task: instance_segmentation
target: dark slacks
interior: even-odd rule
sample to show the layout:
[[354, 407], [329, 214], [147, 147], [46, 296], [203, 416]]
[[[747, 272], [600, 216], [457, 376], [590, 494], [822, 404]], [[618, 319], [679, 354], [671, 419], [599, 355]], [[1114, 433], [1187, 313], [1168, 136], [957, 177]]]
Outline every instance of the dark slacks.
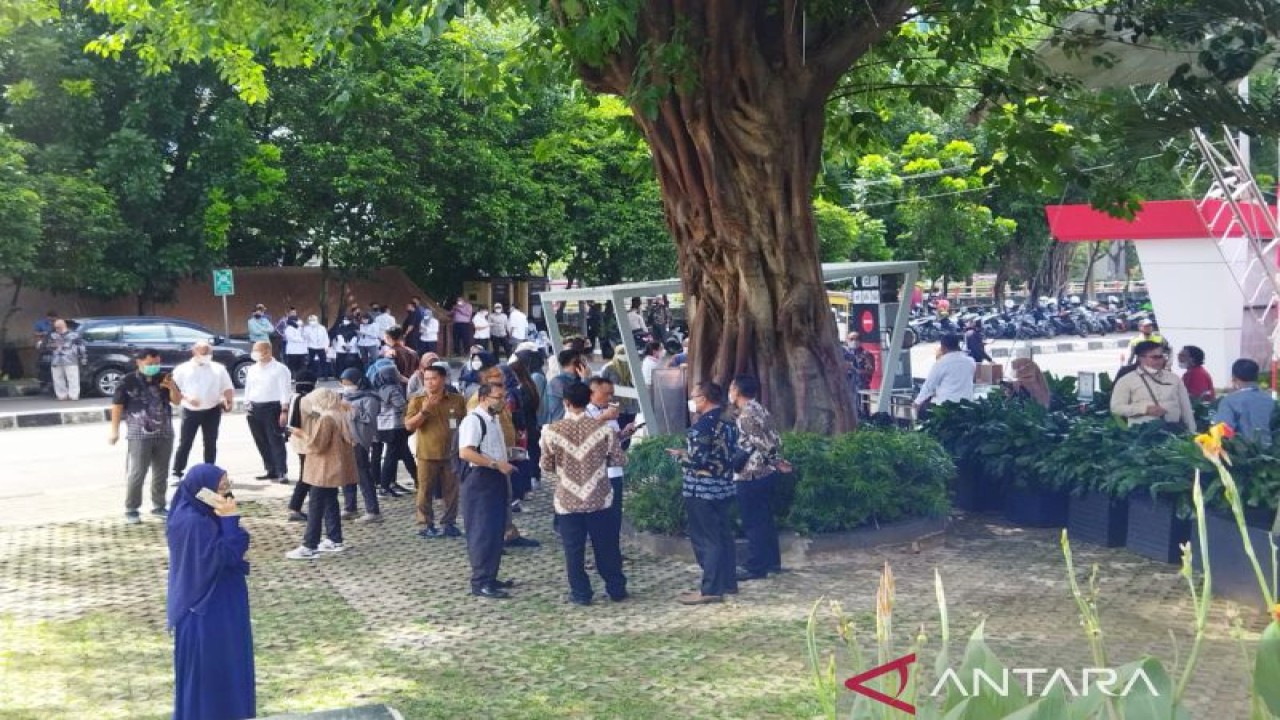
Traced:
[[277, 402], [269, 403], [254, 403], [248, 411], [247, 419], [255, 444], [262, 459], [266, 473], [274, 477], [285, 477], [287, 473], [287, 464], [284, 438], [279, 422], [281, 404]]
[[609, 478], [612, 487], [613, 499], [612, 504], [609, 510], [612, 516], [612, 520], [617, 527], [618, 534], [621, 532], [623, 514], [623, 477]]
[[702, 595], [718, 596], [737, 589], [736, 574], [735, 546], [730, 514], [732, 499], [710, 500], [686, 497], [685, 505], [688, 522], [688, 533], [697, 560], [703, 572], [700, 588]]
[[473, 325], [469, 322], [463, 323], [453, 323], [452, 330], [453, 341], [452, 354], [456, 356], [467, 356], [472, 340]]
[[594, 593], [591, 582], [585, 568], [585, 549], [588, 538], [592, 544], [597, 571], [605, 582], [606, 591], [611, 598], [621, 598], [626, 596], [626, 578], [622, 571], [619, 529], [614, 520], [616, 513], [611, 507], [596, 512], [563, 514], [557, 515], [565, 558], [565, 564], [571, 595], [575, 600], [590, 601]]
[[186, 469], [189, 456], [197, 430], [201, 432], [203, 449], [203, 463], [214, 464], [216, 461], [216, 447], [222, 413], [221, 405], [206, 410], [193, 410], [184, 408], [180, 429], [179, 442], [173, 461], [173, 474], [180, 474]]
[[398, 462], [403, 463], [411, 478], [416, 477], [417, 471], [416, 464], [408, 443], [408, 431], [404, 427], [388, 430], [378, 430], [378, 437], [384, 446], [381, 458], [380, 487], [389, 488], [396, 480]]
[[308, 353], [285, 354], [285, 362], [290, 371], [292, 376], [296, 378], [299, 372], [307, 367], [310, 357]]
[[299, 468], [298, 479], [292, 491], [290, 499], [287, 507], [292, 511], [301, 513], [304, 505], [312, 486], [302, 479], [305, 467], [306, 454], [299, 454]]
[[324, 526], [324, 533], [333, 543], [342, 543], [343, 539], [338, 496], [339, 489], [335, 487], [311, 487], [308, 517], [303, 541], [303, 545], [313, 550], [317, 548], [320, 541], [322, 521]]
[[776, 475], [771, 474], [761, 478], [737, 482], [737, 495], [742, 525], [747, 541], [747, 551], [743, 566], [750, 573], [760, 575], [781, 569], [779, 542], [772, 509], [772, 499]]
[[472, 570], [470, 584], [473, 591], [489, 586], [497, 580], [503, 547], [508, 508], [509, 487], [506, 476], [494, 469], [473, 467], [468, 469], [461, 488], [461, 504], [469, 559]]
[[326, 349], [323, 348], [313, 349], [308, 350], [308, 368], [318, 379], [322, 379], [330, 375]]
[[353, 449], [358, 478], [358, 485], [347, 485], [343, 487], [344, 507], [347, 512], [355, 512], [357, 508], [357, 486], [365, 504], [366, 512], [372, 515], [380, 514], [380, 506], [376, 490], [373, 467], [371, 463], [370, 449], [356, 444]]

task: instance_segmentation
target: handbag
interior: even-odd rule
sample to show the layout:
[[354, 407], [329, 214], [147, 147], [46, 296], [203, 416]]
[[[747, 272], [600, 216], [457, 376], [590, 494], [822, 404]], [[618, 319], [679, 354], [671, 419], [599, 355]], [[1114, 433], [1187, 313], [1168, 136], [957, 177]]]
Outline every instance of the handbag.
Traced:
[[[1167, 432], [1174, 434], [1181, 434], [1185, 429], [1184, 425], [1180, 422], [1174, 422], [1165, 420], [1163, 416], [1158, 420], [1161, 427]], [[1146, 377], [1138, 370], [1138, 375], [1148, 392], [1154, 405], [1158, 407], [1163, 407], [1157, 399]]]

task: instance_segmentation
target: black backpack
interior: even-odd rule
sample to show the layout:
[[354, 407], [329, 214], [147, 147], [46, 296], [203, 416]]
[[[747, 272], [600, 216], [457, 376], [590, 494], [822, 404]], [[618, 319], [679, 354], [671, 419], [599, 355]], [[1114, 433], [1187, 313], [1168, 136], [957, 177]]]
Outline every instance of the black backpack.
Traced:
[[[459, 428], [453, 432], [451, 441], [450, 452], [450, 461], [455, 477], [460, 481], [464, 478], [469, 467], [470, 463], [459, 456], [460, 447], [459, 443], [461, 422]], [[482, 445], [487, 434], [487, 422], [482, 418], [478, 418], [481, 424], [481, 436], [480, 443]], [[475, 413], [467, 413], [470, 415]]]

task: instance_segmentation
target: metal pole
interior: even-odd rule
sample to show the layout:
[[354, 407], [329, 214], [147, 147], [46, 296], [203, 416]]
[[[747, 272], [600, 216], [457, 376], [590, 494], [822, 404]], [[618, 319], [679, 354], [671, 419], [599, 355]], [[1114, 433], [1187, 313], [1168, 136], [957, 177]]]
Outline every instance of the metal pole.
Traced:
[[895, 319], [888, 353], [881, 371], [880, 393], [877, 400], [875, 413], [888, 412], [890, 403], [890, 397], [894, 388], [892, 387], [910, 311], [911, 292], [917, 281], [919, 273], [918, 268], [914, 266], [905, 271], [899, 299], [899, 305]]
[[653, 430], [660, 429], [654, 424], [656, 419], [653, 413], [652, 396], [648, 383], [644, 379], [641, 361], [625, 310], [623, 308], [623, 291], [611, 292], [615, 317], [631, 370], [634, 385], [636, 389], [640, 406], [646, 423]]
[[230, 340], [229, 320], [227, 300], [227, 295], [221, 295], [222, 303], [222, 307], [224, 322], [224, 337]]

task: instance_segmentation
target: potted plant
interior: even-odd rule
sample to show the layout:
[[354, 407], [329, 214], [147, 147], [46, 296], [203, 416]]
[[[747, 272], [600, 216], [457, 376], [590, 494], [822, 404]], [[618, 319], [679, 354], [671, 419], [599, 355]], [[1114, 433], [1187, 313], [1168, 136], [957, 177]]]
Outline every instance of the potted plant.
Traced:
[[1128, 520], [1128, 501], [1125, 495], [1117, 496], [1106, 490], [1107, 480], [1123, 460], [1123, 428], [1109, 418], [1086, 417], [1076, 421], [1061, 442], [1042, 457], [1040, 471], [1047, 480], [1068, 493], [1067, 528], [1074, 539], [1109, 547], [1119, 547], [1125, 545]]

